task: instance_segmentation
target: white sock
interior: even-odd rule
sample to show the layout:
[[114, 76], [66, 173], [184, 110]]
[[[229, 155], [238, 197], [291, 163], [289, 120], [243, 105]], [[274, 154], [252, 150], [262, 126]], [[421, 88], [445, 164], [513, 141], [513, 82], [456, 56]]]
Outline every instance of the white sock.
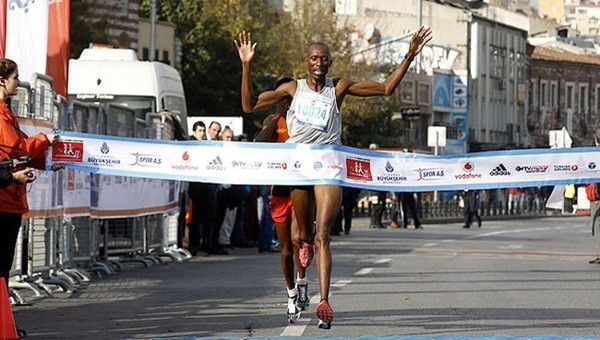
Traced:
[[306, 284], [307, 282], [307, 277], [301, 278], [297, 275], [297, 278], [296, 283], [299, 284]]
[[295, 287], [291, 289], [287, 289], [288, 295], [288, 297], [293, 297], [298, 295], [298, 291], [296, 287]]

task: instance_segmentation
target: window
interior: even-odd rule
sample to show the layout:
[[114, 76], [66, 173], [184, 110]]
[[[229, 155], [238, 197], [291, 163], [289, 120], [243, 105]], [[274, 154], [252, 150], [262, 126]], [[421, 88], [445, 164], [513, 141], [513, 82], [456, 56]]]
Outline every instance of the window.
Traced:
[[530, 81], [531, 91], [532, 97], [531, 98], [533, 107], [538, 107], [539, 103], [538, 104], [539, 94], [537, 91], [537, 80], [535, 79], [531, 79]]
[[144, 47], [142, 50], [142, 60], [149, 60], [149, 49]]
[[558, 90], [558, 85], [556, 81], [552, 81], [550, 85], [550, 99], [549, 97], [550, 103], [550, 107], [553, 108], [557, 108], [558, 104], [558, 93], [557, 88]]
[[169, 57], [169, 51], [165, 50], [163, 50], [162, 53], [162, 62], [167, 63], [165, 64], [170, 64]]
[[540, 106], [545, 108], [546, 107], [548, 106], [548, 87], [547, 80], [546, 82], [545, 80], [540, 83]]
[[418, 104], [421, 105], [429, 105], [430, 103], [430, 85], [427, 83], [419, 83], [418, 86]]
[[409, 104], [414, 104], [415, 102], [415, 96], [414, 81], [408, 80], [401, 82], [400, 96], [401, 102]]
[[565, 94], [566, 98], [565, 105], [565, 109], [573, 109], [574, 103], [574, 86], [572, 83], [566, 85], [566, 89]]
[[588, 92], [588, 88], [587, 84], [580, 84], [579, 89], [579, 110], [581, 115], [581, 119], [585, 124], [586, 122], [587, 124], [589, 115], [588, 114], [589, 110], [588, 103], [589, 94]]
[[600, 113], [600, 85], [596, 85], [595, 94], [595, 112], [596, 114]]

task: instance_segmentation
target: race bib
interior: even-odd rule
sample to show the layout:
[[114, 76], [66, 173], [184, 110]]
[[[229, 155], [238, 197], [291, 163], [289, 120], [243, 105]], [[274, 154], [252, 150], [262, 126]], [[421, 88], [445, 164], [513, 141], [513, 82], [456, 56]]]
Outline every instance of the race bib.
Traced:
[[296, 97], [294, 107], [296, 119], [303, 123], [312, 125], [321, 130], [325, 130], [326, 127], [329, 120], [329, 116], [334, 103], [333, 99], [316, 93], [302, 92]]

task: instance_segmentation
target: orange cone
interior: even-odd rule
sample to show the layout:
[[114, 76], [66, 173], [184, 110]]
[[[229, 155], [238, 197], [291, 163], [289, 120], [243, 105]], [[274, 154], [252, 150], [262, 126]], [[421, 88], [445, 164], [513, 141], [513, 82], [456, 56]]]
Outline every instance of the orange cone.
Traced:
[[5, 280], [3, 277], [0, 277], [0, 339], [3, 340], [15, 339], [19, 339], [16, 329], [12, 312], [9, 298]]

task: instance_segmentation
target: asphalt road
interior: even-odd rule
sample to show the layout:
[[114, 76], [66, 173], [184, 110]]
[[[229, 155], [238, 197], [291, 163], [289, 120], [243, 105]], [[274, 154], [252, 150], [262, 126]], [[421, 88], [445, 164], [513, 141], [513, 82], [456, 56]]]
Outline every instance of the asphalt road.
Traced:
[[89, 284], [81, 285], [75, 293], [56, 293], [53, 298], [31, 299], [30, 306], [12, 306], [16, 322], [29, 333], [26, 339], [90, 339], [223, 338], [336, 337], [340, 338], [363, 337], [369, 338], [405, 336], [441, 339], [487, 336], [594, 338], [600, 337], [600, 265], [587, 264], [596, 255], [587, 217], [556, 217], [542, 219], [485, 221], [482, 228], [462, 229], [460, 223], [424, 225], [424, 229], [367, 229], [367, 219], [357, 219], [351, 235], [333, 237], [334, 263], [330, 301], [335, 314], [331, 331], [318, 330], [314, 309], [318, 300], [315, 266], [311, 265], [309, 275], [312, 304], [297, 323], [289, 325], [285, 315], [286, 293], [279, 265], [279, 253], [258, 253], [256, 249], [235, 249], [226, 256], [197, 257], [182, 263], [171, 263], [143, 268], [137, 264], [129, 264], [116, 275], [93, 279]]

